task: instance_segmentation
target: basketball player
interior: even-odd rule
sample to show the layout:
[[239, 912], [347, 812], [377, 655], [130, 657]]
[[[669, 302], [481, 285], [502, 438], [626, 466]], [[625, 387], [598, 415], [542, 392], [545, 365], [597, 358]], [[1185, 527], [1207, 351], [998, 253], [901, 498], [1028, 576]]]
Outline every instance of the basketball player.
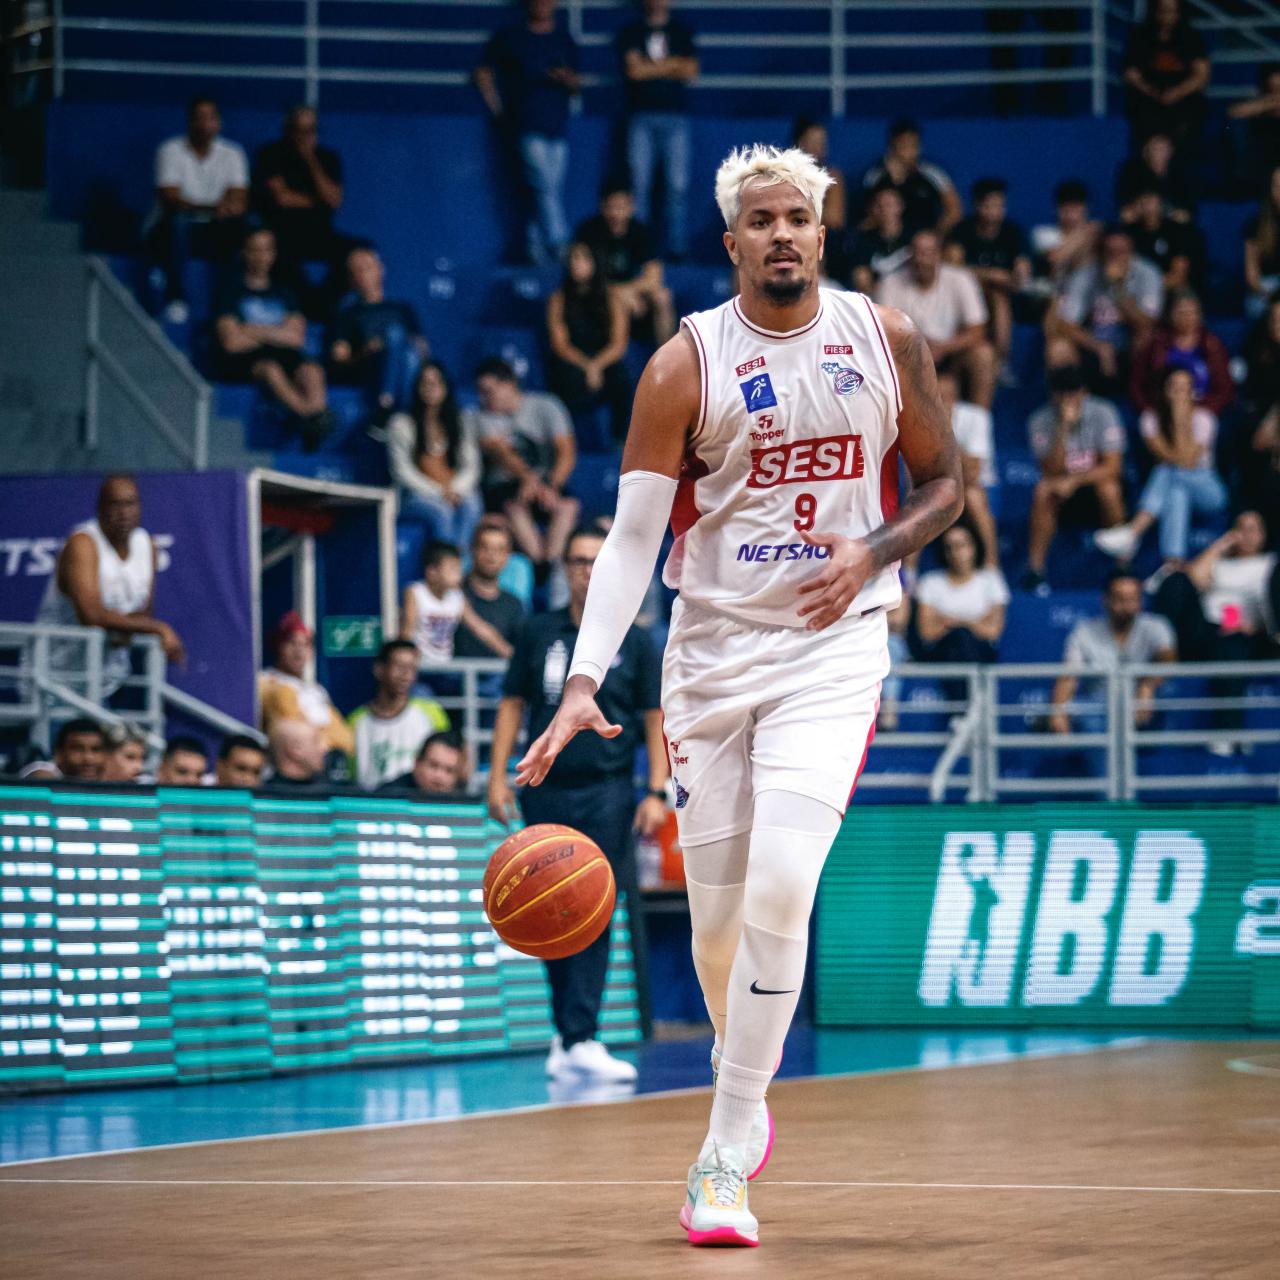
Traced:
[[[616, 736], [593, 699], [640, 604], [669, 515], [675, 539], [664, 577], [678, 591], [664, 663], [662, 699], [688, 883], [695, 965], [715, 1032], [716, 1085], [708, 1134], [690, 1171], [681, 1221], [692, 1244], [759, 1244], [745, 1185], [767, 1161], [773, 1132], [764, 1099], [802, 988], [809, 919], [820, 873], [871, 743], [881, 682], [888, 670], [886, 613], [900, 601], [898, 563], [951, 525], [962, 506], [961, 466], [926, 344], [907, 318], [856, 293], [818, 291], [818, 269], [825, 238], [819, 215], [831, 177], [805, 152], [757, 146], [730, 154], [717, 171], [716, 196], [742, 293], [714, 310], [685, 317], [679, 333], [655, 354], [639, 383], [623, 461], [615, 523], [598, 558], [560, 710], [518, 766], [517, 782], [538, 785], [569, 738], [585, 729]], [[898, 452], [905, 458], [914, 488], [898, 510]]]

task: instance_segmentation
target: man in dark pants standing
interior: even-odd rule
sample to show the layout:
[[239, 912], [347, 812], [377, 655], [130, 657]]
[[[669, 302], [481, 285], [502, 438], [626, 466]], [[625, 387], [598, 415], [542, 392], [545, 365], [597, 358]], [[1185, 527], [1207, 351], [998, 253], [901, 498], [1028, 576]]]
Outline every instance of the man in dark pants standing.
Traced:
[[[525, 823], [565, 823], [583, 832], [601, 848], [612, 866], [620, 895], [625, 894], [636, 922], [637, 883], [631, 830], [650, 835], [665, 820], [668, 767], [660, 707], [660, 657], [647, 633], [632, 626], [597, 697], [601, 708], [616, 732], [610, 738], [584, 734], [569, 743], [540, 787], [527, 789], [520, 795]], [[595, 529], [582, 529], [570, 536], [564, 561], [571, 598], [566, 608], [528, 619], [511, 655], [493, 737], [488, 799], [491, 815], [509, 824], [518, 816], [506, 771], [527, 706], [531, 739], [543, 733], [556, 712], [576, 640], [593, 565], [605, 536]], [[614, 1058], [595, 1037], [609, 959], [609, 928], [585, 951], [564, 959], [546, 962], [557, 1034], [546, 1064], [549, 1076], [623, 1082], [635, 1080], [633, 1064]], [[637, 808], [633, 780], [636, 749], [642, 745], [648, 750], [648, 791]]]

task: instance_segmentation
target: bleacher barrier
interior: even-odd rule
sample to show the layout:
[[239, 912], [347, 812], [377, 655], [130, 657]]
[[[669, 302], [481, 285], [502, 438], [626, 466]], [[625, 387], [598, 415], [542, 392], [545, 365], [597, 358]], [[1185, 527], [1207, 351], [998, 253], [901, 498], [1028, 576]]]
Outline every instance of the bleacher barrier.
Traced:
[[[3, 954], [0, 960], [0, 1092], [232, 1078], [351, 1064], [376, 1064], [543, 1047], [552, 1035], [543, 965], [501, 944], [482, 914], [482, 879], [489, 856], [503, 834], [477, 802], [427, 803], [355, 794], [306, 796], [212, 789], [116, 789], [55, 785], [0, 787], [0, 876], [3, 880]], [[600, 1038], [615, 1045], [640, 1039], [642, 1022], [625, 896], [617, 905]]]
[[1280, 811], [1274, 806], [1039, 805], [922, 809], [918, 807], [851, 811], [827, 864], [817, 907], [816, 1021], [827, 1024], [910, 1024], [1042, 1027], [1054, 1025], [1209, 1025], [1280, 1029]]

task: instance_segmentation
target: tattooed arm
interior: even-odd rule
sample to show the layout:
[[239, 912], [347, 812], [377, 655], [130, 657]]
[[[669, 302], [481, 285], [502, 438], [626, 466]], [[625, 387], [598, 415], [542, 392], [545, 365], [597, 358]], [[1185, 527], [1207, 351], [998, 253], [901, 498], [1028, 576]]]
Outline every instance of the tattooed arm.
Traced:
[[804, 534], [805, 540], [828, 548], [831, 560], [825, 571], [798, 588], [806, 598], [798, 611], [809, 629], [820, 630], [841, 618], [859, 591], [874, 574], [924, 546], [951, 525], [963, 509], [963, 483], [960, 457], [946, 410], [940, 400], [933, 361], [927, 345], [910, 320], [894, 308], [876, 307], [888, 337], [901, 388], [903, 405], [898, 417], [899, 444], [914, 486], [895, 517], [863, 538], [851, 539], [835, 533]]

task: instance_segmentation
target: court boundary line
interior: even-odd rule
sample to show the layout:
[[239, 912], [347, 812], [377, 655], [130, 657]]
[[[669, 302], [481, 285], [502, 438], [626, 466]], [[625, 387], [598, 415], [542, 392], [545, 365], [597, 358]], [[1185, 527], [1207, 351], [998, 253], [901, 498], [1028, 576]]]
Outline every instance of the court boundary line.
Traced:
[[[0, 1176], [8, 1169], [42, 1164], [192, 1148], [314, 1136], [330, 1136], [351, 1132], [367, 1132], [565, 1110], [683, 1097], [707, 1091], [709, 1084], [610, 1098], [556, 1101], [449, 1116], [435, 1116], [357, 1124], [146, 1145], [102, 1151], [83, 1152], [0, 1162]], [[973, 1062], [926, 1063], [820, 1075], [785, 1077], [774, 1082], [778, 1087], [793, 1083], [833, 1081], [899, 1074], [998, 1066], [1063, 1057], [1086, 1056], [1093, 1053], [1127, 1051], [1162, 1043], [1178, 1043], [1161, 1037], [1135, 1036], [1122, 1037], [1105, 1044], [1046, 1049], [1000, 1056]]]
[[[0, 1185], [249, 1187], [388, 1188], [475, 1188], [480, 1189], [530, 1187], [671, 1187], [685, 1185], [680, 1179], [626, 1180], [600, 1179], [585, 1180], [409, 1179], [362, 1180], [332, 1179], [182, 1179], [76, 1178], [0, 1178]], [[760, 1185], [774, 1187], [848, 1189], [884, 1189], [1143, 1194], [1255, 1195], [1280, 1195], [1280, 1188], [1167, 1186], [1116, 1184], [974, 1183], [868, 1180], [761, 1180]]]

